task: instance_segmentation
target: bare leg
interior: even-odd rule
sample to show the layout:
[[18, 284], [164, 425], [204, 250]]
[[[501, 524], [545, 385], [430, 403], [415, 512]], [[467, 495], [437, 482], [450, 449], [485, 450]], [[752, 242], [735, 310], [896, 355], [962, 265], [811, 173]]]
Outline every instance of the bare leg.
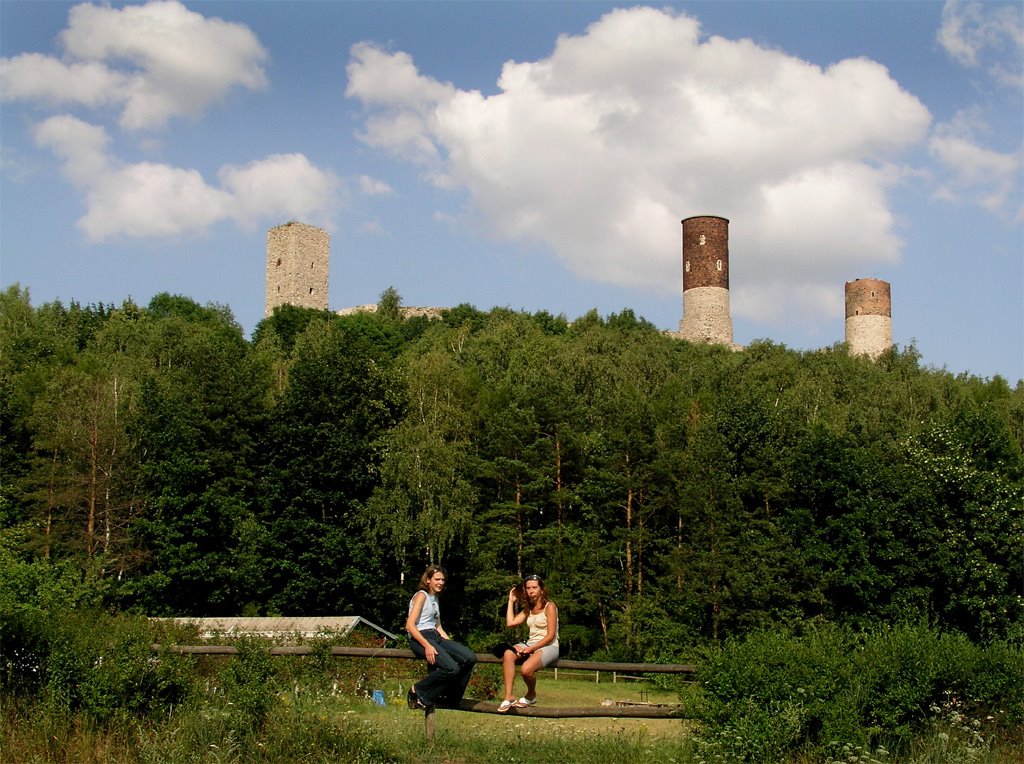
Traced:
[[527, 688], [525, 695], [527, 699], [532, 700], [536, 698], [536, 686], [537, 682], [536, 673], [542, 666], [541, 656], [538, 654], [532, 654], [523, 664], [521, 670], [522, 676]]
[[502, 668], [503, 666], [504, 694], [504, 699], [512, 701], [516, 699], [513, 691], [516, 669], [516, 663], [517, 655], [511, 650], [506, 650], [503, 655]]

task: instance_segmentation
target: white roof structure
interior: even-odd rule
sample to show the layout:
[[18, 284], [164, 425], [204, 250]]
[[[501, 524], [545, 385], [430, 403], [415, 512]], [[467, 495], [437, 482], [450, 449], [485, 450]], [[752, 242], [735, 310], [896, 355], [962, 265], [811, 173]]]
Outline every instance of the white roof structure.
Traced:
[[244, 635], [267, 637], [277, 637], [296, 635], [307, 638], [329, 634], [340, 636], [346, 636], [360, 624], [366, 625], [392, 640], [399, 640], [398, 636], [359, 616], [326, 616], [322, 617], [218, 617], [174, 618], [160, 619], [182, 624], [198, 624], [200, 631], [200, 636], [205, 639], [221, 636]]

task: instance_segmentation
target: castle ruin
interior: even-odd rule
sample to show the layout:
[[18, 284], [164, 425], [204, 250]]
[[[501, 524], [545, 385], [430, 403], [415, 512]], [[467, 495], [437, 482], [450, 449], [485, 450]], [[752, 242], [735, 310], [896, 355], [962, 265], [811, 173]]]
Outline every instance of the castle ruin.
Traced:
[[682, 220], [683, 317], [679, 324], [678, 337], [695, 342], [732, 345], [733, 335], [729, 296], [729, 280], [728, 219], [716, 216], [696, 216]]
[[328, 310], [328, 279], [330, 238], [328, 232], [314, 226], [293, 221], [269, 230], [267, 236], [267, 246], [265, 316], [270, 316], [276, 306], [286, 304], [321, 310]]
[[[703, 215], [682, 219], [683, 316], [673, 336], [693, 342], [717, 344], [739, 349], [734, 343], [729, 290], [729, 220], [721, 216]], [[320, 228], [293, 221], [268, 230], [265, 315], [270, 316], [276, 306], [287, 304], [319, 310], [328, 310], [329, 234]], [[845, 338], [851, 355], [864, 355], [874, 360], [892, 346], [890, 283], [879, 279], [863, 278], [845, 284], [846, 317]], [[442, 308], [418, 308], [402, 306], [404, 317], [421, 316], [440, 318]], [[369, 304], [338, 310], [339, 315], [376, 311], [377, 305]]]
[[874, 360], [892, 346], [891, 303], [890, 284], [883, 280], [871, 278], [862, 278], [845, 283], [845, 337], [850, 353], [854, 355], [865, 355]]

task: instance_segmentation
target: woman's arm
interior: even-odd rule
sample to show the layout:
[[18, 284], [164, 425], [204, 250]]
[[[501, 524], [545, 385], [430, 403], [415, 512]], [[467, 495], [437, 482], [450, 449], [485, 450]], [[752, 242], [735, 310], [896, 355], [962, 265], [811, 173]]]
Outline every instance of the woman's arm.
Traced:
[[547, 623], [547, 630], [544, 638], [540, 641], [528, 647], [520, 653], [529, 655], [554, 642], [557, 636], [557, 608], [553, 602], [549, 601], [546, 605], [544, 610]]
[[434, 665], [437, 651], [433, 645], [429, 643], [419, 630], [417, 624], [424, 604], [426, 600], [426, 592], [421, 590], [413, 596], [412, 606], [409, 613], [406, 624], [406, 629], [410, 636], [417, 642], [423, 646], [426, 659], [428, 664]]
[[524, 608], [517, 615], [514, 611], [514, 605], [516, 600], [515, 591], [515, 587], [509, 591], [506, 613], [506, 625], [509, 629], [515, 627], [525, 622], [527, 617], [527, 612]]

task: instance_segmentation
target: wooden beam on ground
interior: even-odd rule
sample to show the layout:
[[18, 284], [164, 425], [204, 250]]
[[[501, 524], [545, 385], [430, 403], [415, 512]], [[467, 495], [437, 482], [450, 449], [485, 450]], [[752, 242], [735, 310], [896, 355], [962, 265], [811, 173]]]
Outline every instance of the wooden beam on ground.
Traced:
[[[498, 712], [499, 703], [469, 699], [463, 699], [458, 706], [447, 710], [465, 711], [506, 716], [544, 718], [575, 718], [594, 717], [617, 718], [672, 719], [683, 719], [682, 707], [650, 704], [642, 705], [609, 705], [578, 707], [556, 707], [534, 706], [522, 708], [514, 707], [505, 712]], [[435, 730], [436, 708], [432, 706], [424, 710], [424, 732], [427, 740], [433, 740]]]
[[498, 703], [468, 699], [463, 699], [455, 710], [483, 713], [497, 714], [503, 716], [523, 716], [541, 718], [577, 718], [588, 717], [661, 719], [682, 718], [682, 706], [656, 705], [652, 704], [636, 705], [608, 705], [573, 707], [561, 707], [537, 705], [523, 708], [514, 707], [505, 712], [498, 712]]
[[[659, 664], [580, 661], [561, 659], [547, 669], [602, 671], [632, 673], [694, 674], [696, 670], [695, 666], [688, 664]], [[411, 650], [395, 648], [365, 648], [341, 646], [331, 646], [330, 651], [331, 655], [343, 657], [404, 659], [421, 660]], [[211, 655], [233, 655], [238, 653], [238, 649], [230, 645], [169, 645], [166, 650], [180, 654]], [[297, 646], [273, 646], [268, 650], [271, 655], [287, 656], [292, 655], [298, 656], [315, 654], [319, 649], [309, 645]], [[488, 653], [476, 653], [478, 662], [482, 664], [500, 664], [502, 660]], [[154, 650], [164, 649], [160, 644], [152, 645]]]

